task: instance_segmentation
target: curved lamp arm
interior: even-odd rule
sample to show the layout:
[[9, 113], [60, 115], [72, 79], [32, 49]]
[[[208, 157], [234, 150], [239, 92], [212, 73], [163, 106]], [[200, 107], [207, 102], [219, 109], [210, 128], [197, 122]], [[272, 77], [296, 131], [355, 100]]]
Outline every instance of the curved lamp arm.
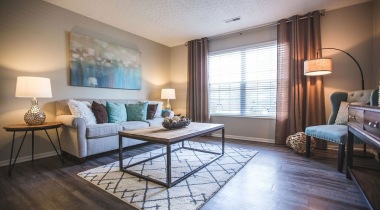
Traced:
[[361, 75], [361, 86], [363, 91], [364, 89], [364, 84], [363, 73], [361, 68], [359, 64], [355, 58], [347, 52], [336, 48], [321, 48], [317, 50], [317, 59], [318, 57], [318, 51], [321, 51], [325, 49], [334, 50], [336, 50], [344, 53], [349, 56], [352, 60], [354, 60], [358, 67]]

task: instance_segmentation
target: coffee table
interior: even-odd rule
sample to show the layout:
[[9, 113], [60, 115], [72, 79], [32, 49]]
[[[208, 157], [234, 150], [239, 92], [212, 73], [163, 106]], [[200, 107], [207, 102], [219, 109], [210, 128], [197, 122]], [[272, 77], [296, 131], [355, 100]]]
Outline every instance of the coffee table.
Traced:
[[[162, 127], [151, 127], [143, 129], [124, 131], [119, 131], [119, 164], [120, 170], [127, 173], [135, 176], [155, 183], [168, 188], [172, 187], [216, 160], [224, 154], [225, 135], [224, 132], [224, 124], [201, 123], [192, 122], [191, 124], [183, 128], [173, 130], [169, 130]], [[171, 153], [180, 149], [186, 149], [201, 152], [214, 154], [218, 155], [212, 159], [186, 174], [172, 183], [171, 168]], [[135, 163], [123, 166], [123, 152], [122, 154], [123, 143], [122, 138], [124, 137], [147, 141], [148, 142], [162, 144], [166, 146], [166, 152]], [[166, 155], [167, 166], [166, 169], [166, 182], [163, 182], [127, 169], [129, 168], [151, 160], [160, 157]], [[184, 146], [184, 141], [196, 137], [211, 133], [218, 130], [222, 130], [222, 148], [220, 153], [205, 150], [201, 150]], [[171, 151], [171, 145], [182, 142], [181, 146]]]

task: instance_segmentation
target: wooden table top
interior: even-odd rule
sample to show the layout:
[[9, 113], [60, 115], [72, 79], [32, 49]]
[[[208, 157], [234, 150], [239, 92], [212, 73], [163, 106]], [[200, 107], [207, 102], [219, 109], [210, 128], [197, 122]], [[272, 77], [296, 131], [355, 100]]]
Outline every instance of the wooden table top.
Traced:
[[217, 130], [224, 129], [224, 124], [200, 123], [192, 122], [187, 127], [171, 130], [166, 129], [162, 127], [152, 127], [141, 129], [132, 130], [124, 131], [119, 131], [119, 136], [125, 137], [154, 142], [160, 143], [169, 144], [185, 140], [191, 138], [203, 135]]
[[40, 125], [35, 125], [19, 124], [15, 124], [2, 127], [7, 131], [29, 131], [42, 130], [49, 129], [58, 128], [63, 124], [60, 122], [45, 122], [44, 124]]

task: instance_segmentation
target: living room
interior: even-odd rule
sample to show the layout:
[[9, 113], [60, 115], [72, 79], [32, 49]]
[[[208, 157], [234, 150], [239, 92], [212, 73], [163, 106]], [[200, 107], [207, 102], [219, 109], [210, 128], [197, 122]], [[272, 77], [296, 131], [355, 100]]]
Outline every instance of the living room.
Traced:
[[[213, 53], [228, 49], [277, 40], [277, 25], [269, 22], [259, 25], [251, 25], [238, 30], [229, 24], [238, 24], [240, 21], [226, 23], [227, 30], [221, 34], [192, 35], [187, 39], [179, 42], [170, 37], [160, 40], [152, 41], [155, 33], [148, 28], [138, 35], [132, 25], [128, 30], [107, 23], [108, 20], [117, 19], [107, 8], [113, 8], [119, 5], [108, 7], [104, 1], [103, 22], [89, 17], [98, 11], [90, 11], [84, 14], [60, 7], [59, 1], [25, 0], [1, 0], [0, 5], [0, 69], [1, 99], [0, 126], [5, 127], [12, 124], [24, 123], [23, 117], [30, 104], [30, 98], [15, 98], [17, 76], [33, 76], [50, 78], [52, 94], [52, 98], [39, 98], [39, 106], [45, 113], [47, 122], [56, 121], [56, 101], [71, 99], [132, 99], [162, 101], [160, 92], [164, 88], [175, 89], [176, 99], [170, 101], [175, 114], [187, 116], [188, 74], [188, 47], [185, 42], [206, 37], [208, 38], [208, 52]], [[339, 208], [362, 209], [367, 208], [365, 198], [353, 181], [345, 178], [345, 174], [335, 170], [338, 153], [336, 145], [330, 143], [327, 150], [314, 150], [310, 159], [282, 145], [275, 144], [276, 128], [276, 117], [240, 117], [211, 114], [210, 123], [224, 124], [226, 131], [226, 145], [232, 147], [244, 147], [258, 152], [252, 160], [231, 180], [204, 203], [202, 209], [311, 209]], [[9, 209], [94, 208], [98, 209], [113, 208], [132, 209], [136, 208], [116, 198], [82, 179], [76, 174], [117, 160], [117, 153], [97, 155], [83, 164], [75, 163], [65, 159], [64, 165], [60, 162], [48, 139], [43, 132], [36, 132], [35, 146], [31, 141], [25, 141], [11, 176], [8, 175], [8, 167], [12, 144], [13, 133], [0, 129], [0, 156], [1, 185], [6, 187], [1, 189], [0, 209]], [[323, 10], [320, 20], [321, 46], [325, 48], [337, 48], [350, 53], [360, 64], [364, 77], [364, 89], [375, 89], [379, 88], [380, 44], [380, 5], [378, 0], [368, 1], [346, 1], [345, 6], [335, 6], [343, 2], [337, 0], [327, 4], [329, 8], [321, 7], [317, 4], [310, 8], [299, 0], [298, 6], [307, 10], [283, 16], [273, 14], [275, 22], [297, 15], [303, 15], [316, 10]], [[70, 58], [69, 49], [71, 33], [81, 34], [127, 48], [138, 50], [141, 54], [141, 90], [134, 90], [84, 87], [70, 86]], [[323, 50], [323, 57], [330, 57], [334, 62], [333, 73], [323, 76], [325, 119], [329, 118], [331, 111], [330, 96], [333, 92], [361, 90], [360, 75], [354, 62], [346, 54], [333, 50]], [[149, 144], [146, 148], [133, 147], [129, 152], [136, 154], [157, 148]], [[20, 145], [23, 135], [17, 133], [15, 149]], [[322, 177], [309, 179], [301, 177], [320, 176], [320, 172], [327, 173]], [[32, 163], [31, 149], [33, 146], [36, 160]], [[221, 132], [217, 132], [212, 135], [216, 140], [221, 136]], [[51, 136], [54, 143], [58, 145], [56, 136], [53, 132]], [[155, 19], [158, 28], [162, 24], [161, 19]], [[222, 17], [221, 22], [235, 16]], [[299, 178], [301, 186], [296, 186], [298, 181], [291, 178]], [[256, 187], [248, 190], [244, 185]], [[73, 1], [68, 6], [77, 4]], [[368, 151], [375, 151], [369, 146]], [[207, 140], [214, 143], [219, 141]]]

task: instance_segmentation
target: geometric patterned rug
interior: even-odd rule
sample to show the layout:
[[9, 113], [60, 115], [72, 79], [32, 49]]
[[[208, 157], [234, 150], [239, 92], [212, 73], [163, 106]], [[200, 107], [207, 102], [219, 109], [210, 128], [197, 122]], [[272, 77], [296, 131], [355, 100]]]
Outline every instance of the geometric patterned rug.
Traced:
[[[191, 176], [170, 188], [166, 188], [162, 186], [120, 171], [118, 161], [79, 173], [79, 176], [100, 188], [138, 209], [169, 209], [194, 210], [200, 208], [214, 195], [258, 153], [250, 150], [225, 146], [225, 152], [223, 156]], [[216, 156], [214, 154], [204, 153], [191, 150], [181, 149], [172, 153], [172, 182], [203, 163]], [[165, 182], [166, 178], [166, 155], [130, 168], [128, 169]], [[166, 147], [129, 158], [123, 159], [124, 166], [166, 152]], [[221, 145], [215, 145], [189, 141], [185, 141], [185, 146], [205, 150], [221, 152]], [[180, 146], [178, 144], [172, 145], [172, 150]]]

